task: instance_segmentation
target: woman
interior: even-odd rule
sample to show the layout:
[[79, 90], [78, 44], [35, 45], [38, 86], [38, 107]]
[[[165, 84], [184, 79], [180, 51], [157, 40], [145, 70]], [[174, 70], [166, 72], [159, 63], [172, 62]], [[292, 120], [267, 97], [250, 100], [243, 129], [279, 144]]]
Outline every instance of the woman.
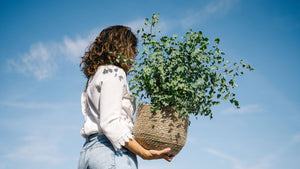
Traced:
[[167, 155], [171, 148], [160, 150], [146, 150], [134, 139], [132, 134], [133, 122], [133, 116], [135, 109], [135, 102], [131, 96], [126, 79], [126, 75], [131, 66], [131, 62], [135, 59], [136, 54], [137, 40], [136, 36], [131, 32], [130, 28], [123, 26], [114, 26], [104, 29], [90, 46], [88, 51], [84, 54], [80, 65], [83, 72], [88, 79], [83, 93], [81, 97], [82, 110], [85, 120], [84, 126], [81, 131], [81, 135], [87, 139], [80, 154], [79, 169], [106, 169], [110, 168], [123, 169], [137, 169], [137, 163], [136, 154], [142, 158], [148, 160], [162, 158], [170, 162], [173, 159]]

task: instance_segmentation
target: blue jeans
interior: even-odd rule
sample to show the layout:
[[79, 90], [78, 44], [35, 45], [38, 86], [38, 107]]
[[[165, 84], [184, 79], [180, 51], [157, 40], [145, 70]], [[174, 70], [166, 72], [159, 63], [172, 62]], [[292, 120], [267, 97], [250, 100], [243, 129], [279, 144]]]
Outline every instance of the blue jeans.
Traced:
[[79, 163], [78, 165], [78, 169], [137, 169], [137, 159], [135, 154], [124, 148], [121, 149], [117, 151], [115, 151], [112, 145], [105, 135], [91, 135], [86, 141], [80, 153]]

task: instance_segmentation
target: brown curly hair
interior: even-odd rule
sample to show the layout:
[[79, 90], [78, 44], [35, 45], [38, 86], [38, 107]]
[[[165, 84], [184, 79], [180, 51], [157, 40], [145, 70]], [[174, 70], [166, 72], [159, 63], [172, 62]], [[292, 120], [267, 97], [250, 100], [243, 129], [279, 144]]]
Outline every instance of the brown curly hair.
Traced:
[[93, 43], [91, 43], [88, 49], [85, 53], [80, 64], [81, 70], [88, 79], [96, 73], [97, 69], [100, 65], [114, 65], [120, 67], [127, 73], [130, 68], [132, 63], [134, 60], [136, 55], [137, 39], [135, 35], [134, 35], [129, 27], [118, 25], [112, 26], [103, 30]]

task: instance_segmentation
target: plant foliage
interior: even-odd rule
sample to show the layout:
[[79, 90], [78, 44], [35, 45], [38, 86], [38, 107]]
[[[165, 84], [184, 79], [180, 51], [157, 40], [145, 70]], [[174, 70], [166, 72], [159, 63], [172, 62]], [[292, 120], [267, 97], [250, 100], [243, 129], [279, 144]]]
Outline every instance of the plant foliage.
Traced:
[[153, 111], [157, 111], [161, 106], [175, 106], [181, 113], [181, 117], [191, 114], [208, 116], [213, 117], [211, 107], [217, 105], [222, 101], [228, 100], [239, 109], [239, 103], [236, 99], [235, 94], [231, 90], [237, 86], [235, 77], [242, 75], [244, 69], [253, 70], [251, 66], [246, 64], [241, 61], [232, 63], [224, 58], [224, 52], [221, 51], [218, 46], [220, 39], [214, 39], [214, 45], [210, 45], [209, 39], [203, 36], [202, 31], [196, 32], [191, 30], [179, 39], [177, 34], [169, 37], [163, 36], [159, 38], [152, 32], [159, 21], [158, 14], [153, 14], [151, 19], [145, 18], [145, 27], [137, 31], [141, 39], [142, 50], [140, 58], [134, 63], [133, 78], [129, 81], [131, 90], [136, 97], [143, 103], [151, 103]]

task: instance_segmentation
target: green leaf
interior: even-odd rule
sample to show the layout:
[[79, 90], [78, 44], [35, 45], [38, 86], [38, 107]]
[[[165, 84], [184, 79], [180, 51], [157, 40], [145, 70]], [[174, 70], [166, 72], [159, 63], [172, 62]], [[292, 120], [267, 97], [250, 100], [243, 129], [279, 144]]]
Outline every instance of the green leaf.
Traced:
[[224, 102], [225, 101], [229, 98], [229, 94], [226, 94], [223, 98]]
[[211, 65], [213, 66], [210, 66], [211, 70], [215, 70], [219, 68], [215, 65]]
[[235, 106], [239, 107], [239, 103], [236, 99], [234, 102]]

